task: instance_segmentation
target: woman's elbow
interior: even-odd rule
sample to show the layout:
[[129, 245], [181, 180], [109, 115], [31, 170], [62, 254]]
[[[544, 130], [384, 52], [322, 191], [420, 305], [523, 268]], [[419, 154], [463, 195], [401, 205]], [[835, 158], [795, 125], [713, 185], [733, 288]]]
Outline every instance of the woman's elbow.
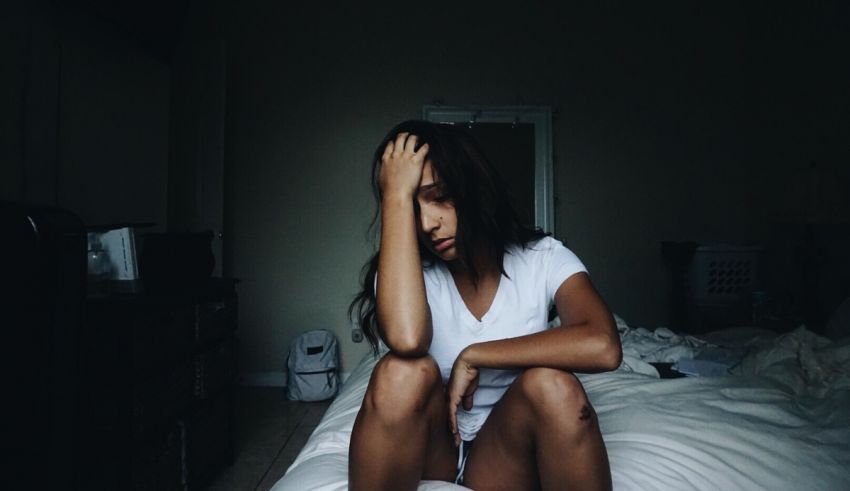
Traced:
[[429, 314], [424, 315], [390, 316], [382, 315], [379, 311], [378, 324], [381, 337], [388, 349], [398, 356], [405, 358], [414, 358], [427, 355], [431, 344], [432, 332]]
[[398, 356], [402, 358], [417, 358], [425, 356], [428, 354], [428, 347], [426, 346], [420, 345], [403, 345], [395, 347], [389, 346], [391, 352]]
[[388, 336], [385, 341], [389, 350], [398, 356], [404, 358], [415, 358], [427, 355], [430, 345], [430, 338], [424, 335], [409, 335], [405, 336], [399, 335], [394, 336]]
[[600, 357], [601, 367], [603, 371], [612, 371], [618, 369], [622, 362], [622, 349], [620, 340], [618, 335], [609, 336], [606, 340]]
[[612, 371], [618, 369], [622, 361], [622, 351], [621, 342], [618, 331], [612, 317], [605, 323], [605, 327], [597, 329], [597, 357], [600, 371]]

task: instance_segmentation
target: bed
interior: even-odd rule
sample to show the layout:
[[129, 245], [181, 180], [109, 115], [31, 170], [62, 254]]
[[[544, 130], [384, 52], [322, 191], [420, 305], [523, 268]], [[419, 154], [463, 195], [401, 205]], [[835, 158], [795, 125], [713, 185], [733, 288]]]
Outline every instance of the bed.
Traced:
[[[833, 341], [816, 335], [804, 328], [781, 334], [755, 329], [731, 329], [697, 337], [680, 335], [662, 327], [654, 330], [629, 327], [621, 318], [617, 318], [625, 358], [618, 371], [579, 376], [596, 410], [610, 460], [613, 482], [615, 490], [747, 489], [794, 490], [807, 489], [830, 490], [850, 489], [850, 337]], [[348, 447], [351, 430], [376, 359], [368, 354], [353, 372], [287, 473], [275, 485], [272, 490], [347, 490]], [[728, 375], [660, 378], [658, 369], [665, 363], [684, 363], [711, 349], [724, 350], [735, 358]], [[466, 488], [445, 482], [423, 481], [418, 490], [461, 490]]]

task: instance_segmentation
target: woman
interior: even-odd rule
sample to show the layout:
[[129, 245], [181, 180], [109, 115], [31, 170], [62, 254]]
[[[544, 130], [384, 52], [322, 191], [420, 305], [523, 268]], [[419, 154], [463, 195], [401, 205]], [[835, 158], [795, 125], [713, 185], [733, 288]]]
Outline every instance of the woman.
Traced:
[[[377, 149], [372, 174], [381, 220], [380, 250], [367, 265], [363, 290], [351, 305], [376, 350], [380, 339], [390, 350], [376, 365], [353, 430], [350, 447], [349, 474], [350, 490], [415, 489], [421, 479], [455, 481], [477, 490], [518, 489], [611, 489], [610, 469], [595, 414], [574, 372], [597, 372], [616, 369], [621, 361], [621, 347], [612, 315], [592, 285], [580, 260], [557, 240], [521, 225], [509, 204], [505, 187], [474, 141], [458, 128], [413, 120], [394, 127]], [[562, 325], [547, 330], [547, 315], [554, 302]]]

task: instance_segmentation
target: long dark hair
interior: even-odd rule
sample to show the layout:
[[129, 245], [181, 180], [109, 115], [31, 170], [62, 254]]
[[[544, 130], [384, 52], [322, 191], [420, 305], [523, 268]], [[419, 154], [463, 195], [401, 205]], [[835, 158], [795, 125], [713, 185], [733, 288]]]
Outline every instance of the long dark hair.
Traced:
[[[478, 144], [468, 133], [453, 125], [412, 120], [403, 122], [391, 129], [375, 150], [372, 164], [371, 183], [377, 206], [370, 228], [374, 231], [379, 216], [382, 197], [379, 181], [381, 158], [387, 143], [395, 139], [399, 133], [407, 132], [418, 136], [417, 146], [429, 143], [428, 157], [431, 161], [435, 175], [444, 186], [455, 208], [457, 216], [457, 229], [455, 236], [460, 261], [470, 271], [473, 281], [477, 282], [479, 274], [476, 268], [475, 253], [483, 250], [501, 269], [506, 249], [512, 245], [524, 246], [547, 235], [542, 230], [523, 225], [511, 204], [505, 184]], [[362, 288], [349, 306], [349, 317], [355, 317], [375, 352], [379, 349], [376, 310], [376, 297], [374, 287], [380, 251], [377, 251], [363, 267], [361, 276]], [[420, 255], [426, 264], [441, 260], [420, 244]]]

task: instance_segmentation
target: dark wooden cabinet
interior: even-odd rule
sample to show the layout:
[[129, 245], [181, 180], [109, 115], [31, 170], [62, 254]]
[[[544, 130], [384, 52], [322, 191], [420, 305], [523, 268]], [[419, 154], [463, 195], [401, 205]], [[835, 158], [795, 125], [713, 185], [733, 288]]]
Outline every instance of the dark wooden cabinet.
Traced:
[[81, 346], [81, 419], [84, 432], [82, 481], [85, 489], [195, 490], [204, 488], [222, 468], [232, 463], [234, 450], [233, 425], [234, 388], [237, 372], [237, 340], [236, 336], [237, 300], [234, 281], [218, 279], [195, 291], [172, 294], [116, 295], [87, 299]]

